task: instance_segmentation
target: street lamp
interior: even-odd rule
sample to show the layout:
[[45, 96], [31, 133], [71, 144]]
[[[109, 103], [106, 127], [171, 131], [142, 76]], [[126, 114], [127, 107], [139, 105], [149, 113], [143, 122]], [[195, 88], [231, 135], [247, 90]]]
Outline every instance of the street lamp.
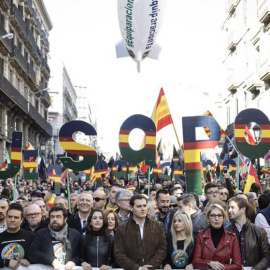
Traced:
[[13, 33], [8, 33], [0, 37], [3, 39], [8, 38], [6, 39], [11, 39], [15, 36], [14, 35]]

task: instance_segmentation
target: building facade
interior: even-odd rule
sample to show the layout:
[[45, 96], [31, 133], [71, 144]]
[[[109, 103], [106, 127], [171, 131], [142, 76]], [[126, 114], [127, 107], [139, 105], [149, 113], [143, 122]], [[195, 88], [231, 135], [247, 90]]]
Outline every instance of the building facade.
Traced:
[[248, 108], [256, 108], [262, 111], [270, 118], [269, 104], [270, 98], [270, 92], [269, 88], [270, 80], [270, 0], [228, 0], [225, 15], [225, 20], [222, 29], [227, 37], [227, 48], [223, 62], [227, 75], [227, 90], [224, 101], [227, 109], [227, 125], [233, 123], [236, 115], [241, 111]]
[[[23, 131], [23, 147], [25, 150], [28, 140], [36, 149], [45, 150], [39, 146], [45, 146], [47, 140], [51, 138], [52, 134], [52, 126], [47, 122], [48, 110], [50, 103], [50, 97], [47, 91], [48, 82], [50, 77], [50, 70], [47, 59], [50, 46], [48, 39], [49, 32], [52, 28], [52, 23], [42, 0], [1, 0], [0, 3], [0, 104], [0, 163], [4, 161], [4, 154], [6, 148], [10, 150], [13, 131]], [[9, 33], [13, 33], [13, 39], [4, 38]]]

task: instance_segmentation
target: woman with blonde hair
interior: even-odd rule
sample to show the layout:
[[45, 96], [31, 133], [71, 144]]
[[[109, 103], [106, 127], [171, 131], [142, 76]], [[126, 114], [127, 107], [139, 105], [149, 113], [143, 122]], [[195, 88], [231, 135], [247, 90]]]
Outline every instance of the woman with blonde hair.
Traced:
[[228, 232], [224, 230], [224, 224], [227, 220], [227, 213], [221, 205], [217, 204], [214, 204], [209, 206], [206, 213], [206, 219], [209, 225], [209, 229], [204, 232], [200, 232], [197, 237], [196, 242], [192, 264], [193, 264], [194, 268], [203, 269], [209, 269], [222, 270], [226, 269], [233, 270], [242, 270], [241, 255], [240, 250], [237, 238], [235, 234]]
[[167, 256], [165, 265], [164, 270], [179, 269], [193, 269], [192, 264], [191, 264], [194, 246], [193, 234], [192, 223], [189, 216], [183, 211], [177, 211], [174, 215], [172, 220], [171, 231], [167, 238], [167, 245], [168, 243], [167, 252]]

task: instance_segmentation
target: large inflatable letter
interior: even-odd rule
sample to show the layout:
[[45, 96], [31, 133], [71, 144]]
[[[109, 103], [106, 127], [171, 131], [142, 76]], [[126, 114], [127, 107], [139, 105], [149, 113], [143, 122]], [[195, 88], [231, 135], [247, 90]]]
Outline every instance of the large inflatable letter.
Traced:
[[19, 172], [21, 166], [22, 152], [22, 132], [13, 132], [12, 137], [11, 156], [11, 162], [8, 167], [8, 169], [4, 171], [0, 171], [0, 179], [5, 179], [13, 177]]
[[[247, 157], [251, 159], [255, 159], [257, 158], [264, 157], [270, 148], [270, 123], [268, 117], [264, 113], [257, 109], [246, 109], [238, 114], [235, 120], [235, 142], [237, 147], [242, 154]], [[245, 134], [245, 129], [246, 125], [251, 122], [256, 122], [260, 127], [262, 132], [261, 133], [262, 137], [260, 142], [256, 145], [251, 145], [246, 141]]]
[[[184, 153], [186, 176], [186, 180], [187, 192], [195, 192], [199, 195], [203, 194], [202, 193], [201, 168], [201, 162], [200, 157], [202, 152], [206, 149], [213, 149], [218, 143], [220, 139], [220, 128], [218, 124], [213, 117], [206, 116], [198, 116], [194, 117], [182, 117], [183, 128], [184, 148]], [[196, 140], [195, 127], [209, 127], [211, 134], [209, 140]]]
[[92, 167], [96, 163], [97, 159], [97, 153], [93, 148], [86, 145], [75, 142], [72, 136], [74, 132], [81, 131], [86, 135], [93, 136], [97, 135], [96, 130], [90, 124], [83, 121], [78, 120], [74, 120], [64, 124], [61, 128], [59, 132], [59, 138], [60, 144], [65, 151], [70, 154], [75, 155], [83, 156], [83, 161], [75, 161], [68, 157], [60, 157], [61, 162], [63, 163], [66, 168], [69, 168], [75, 171], [83, 171], [88, 169]]
[[[119, 136], [119, 146], [121, 154], [124, 160], [132, 164], [137, 164], [145, 160], [146, 165], [155, 165], [155, 159], [156, 137], [156, 127], [153, 121], [149, 118], [143, 115], [134, 115], [125, 120], [120, 129]], [[145, 132], [145, 147], [137, 151], [131, 148], [128, 140], [130, 132], [135, 128], [139, 128]]]

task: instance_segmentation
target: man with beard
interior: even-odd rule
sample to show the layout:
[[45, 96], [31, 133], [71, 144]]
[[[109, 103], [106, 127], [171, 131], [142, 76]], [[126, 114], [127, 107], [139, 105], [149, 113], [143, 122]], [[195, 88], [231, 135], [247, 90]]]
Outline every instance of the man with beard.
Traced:
[[68, 214], [66, 210], [59, 206], [55, 206], [50, 209], [49, 213], [50, 223], [48, 227], [38, 231], [30, 247], [29, 252], [29, 258], [32, 263], [38, 263], [53, 266], [54, 269], [57, 270], [64, 266], [66, 270], [72, 270], [79, 262], [79, 243], [81, 236], [76, 230], [69, 228], [66, 222]]
[[0, 200], [0, 233], [4, 232], [7, 228], [6, 221], [7, 210], [9, 206], [7, 200], [2, 200], [4, 199]]
[[68, 219], [67, 222], [69, 227], [72, 228], [76, 229], [81, 235], [84, 234], [85, 234], [85, 230], [88, 216], [89, 216], [93, 206], [93, 198], [91, 194], [86, 192], [84, 192], [80, 194], [78, 198], [78, 211], [75, 215], [71, 215]]
[[12, 269], [17, 269], [20, 265], [26, 267], [30, 265], [28, 256], [29, 252], [29, 247], [35, 235], [33, 232], [27, 231], [20, 227], [23, 220], [23, 209], [21, 205], [17, 203], [12, 203], [7, 211], [6, 224], [7, 222], [7, 230], [0, 234], [0, 255], [1, 253], [0, 262], [0, 268], [3, 268], [5, 266]]
[[24, 223], [23, 223], [21, 227], [24, 229], [31, 231], [36, 232], [40, 229], [47, 227], [48, 224], [49, 223], [42, 220], [41, 210], [39, 206], [35, 204], [30, 204], [27, 208], [25, 217], [26, 219]]
[[160, 223], [147, 217], [147, 202], [145, 197], [139, 193], [131, 197], [130, 202], [132, 214], [129, 220], [121, 224], [116, 231], [114, 242], [114, 254], [117, 265], [126, 270], [144, 270], [161, 268], [160, 266], [166, 257], [167, 249], [167, 244], [164, 232]]
[[163, 223], [165, 234], [168, 234], [170, 231], [172, 219], [175, 212], [174, 210], [170, 209], [170, 195], [168, 190], [167, 190], [162, 189], [157, 191], [156, 198], [157, 205], [159, 212], [157, 215], [157, 220]]

